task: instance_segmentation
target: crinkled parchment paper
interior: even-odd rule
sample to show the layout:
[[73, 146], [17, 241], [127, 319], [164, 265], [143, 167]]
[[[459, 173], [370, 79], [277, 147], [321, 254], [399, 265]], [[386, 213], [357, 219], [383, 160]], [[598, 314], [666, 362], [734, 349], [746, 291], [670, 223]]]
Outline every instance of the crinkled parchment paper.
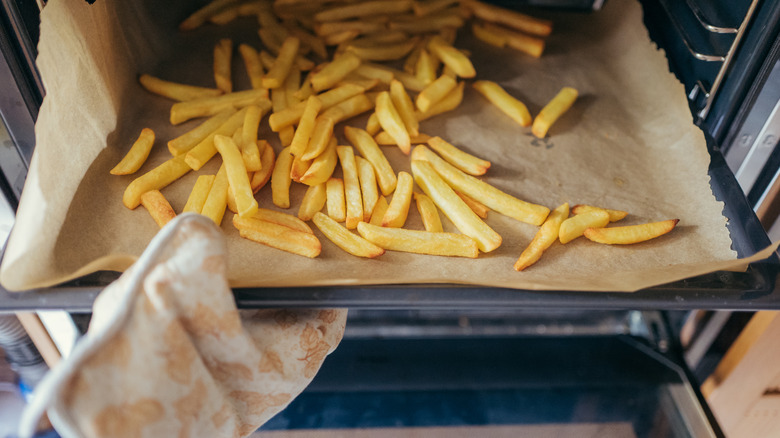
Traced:
[[[480, 79], [495, 80], [526, 103], [533, 115], [564, 86], [575, 86], [582, 96], [542, 141], [534, 138], [467, 86], [463, 105], [455, 111], [421, 123], [422, 132], [439, 136], [494, 163], [485, 180], [516, 196], [552, 208], [564, 202], [592, 204], [629, 211], [625, 225], [679, 217], [679, 225], [672, 233], [649, 242], [621, 247], [596, 244], [581, 238], [565, 245], [554, 244], [537, 264], [518, 274], [511, 266], [538, 229], [492, 212], [486, 221], [504, 237], [502, 247], [475, 260], [389, 252], [375, 260], [358, 259], [340, 250], [315, 230], [323, 245], [321, 256], [311, 260], [240, 239], [227, 212], [222, 227], [228, 240], [231, 282], [235, 286], [286, 286], [421, 283], [451, 283], [538, 289], [630, 291], [741, 264], [732, 250], [721, 203], [712, 196], [707, 171], [709, 160], [703, 133], [693, 125], [682, 85], [668, 72], [665, 56], [649, 41], [638, 2], [612, 1], [599, 13], [555, 15], [555, 28], [542, 59], [532, 59], [512, 50], [491, 47], [474, 39], [466, 27], [459, 33], [457, 45], [470, 51]], [[225, 36], [260, 47], [255, 20], [247, 17], [224, 27], [209, 25], [189, 33], [179, 33], [174, 27], [194, 6], [172, 1], [159, 9], [152, 0], [136, 2], [101, 0], [90, 6], [86, 2], [51, 0], [43, 12], [39, 65], [48, 92], [35, 130], [38, 142], [14, 229], [2, 264], [1, 283], [11, 290], [51, 285], [97, 270], [124, 270], [141, 253], [158, 229], [144, 209], [128, 210], [122, 204], [122, 192], [135, 176], [115, 177], [107, 172], [121, 158], [144, 126], [153, 128], [159, 141], [142, 173], [169, 158], [165, 142], [199, 124], [198, 120], [174, 127], [167, 123], [171, 101], [148, 94], [136, 82], [140, 72], [197, 85], [214, 86], [211, 65], [213, 43]], [[163, 190], [175, 209], [180, 211], [198, 174], [216, 172], [218, 159]], [[396, 171], [409, 170], [409, 160], [395, 147], [385, 150]], [[248, 87], [240, 56], [234, 56], [234, 77], [239, 89]], [[262, 207], [273, 208], [268, 187], [257, 196]], [[278, 138], [264, 123], [261, 132], [279, 150]], [[420, 218], [413, 207], [407, 227], [422, 229]], [[297, 206], [306, 187], [294, 184], [292, 205]], [[351, 122], [364, 127], [365, 117]], [[342, 128], [336, 128], [343, 145]]]

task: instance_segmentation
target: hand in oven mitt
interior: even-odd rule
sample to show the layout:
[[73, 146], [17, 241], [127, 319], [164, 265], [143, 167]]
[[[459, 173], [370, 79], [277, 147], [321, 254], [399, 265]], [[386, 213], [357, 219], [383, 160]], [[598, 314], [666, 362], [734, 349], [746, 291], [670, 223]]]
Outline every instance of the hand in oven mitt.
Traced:
[[31, 435], [37, 420], [46, 408], [56, 429], [64, 437], [246, 437], [291, 402], [311, 381], [325, 358], [339, 343], [345, 327], [346, 310], [281, 310], [237, 311], [226, 277], [226, 250], [223, 236], [210, 220], [200, 215], [181, 215], [160, 231], [137, 262], [115, 282], [105, 289], [95, 301], [90, 328], [69, 357], [49, 374], [39, 387], [22, 421], [22, 436]]

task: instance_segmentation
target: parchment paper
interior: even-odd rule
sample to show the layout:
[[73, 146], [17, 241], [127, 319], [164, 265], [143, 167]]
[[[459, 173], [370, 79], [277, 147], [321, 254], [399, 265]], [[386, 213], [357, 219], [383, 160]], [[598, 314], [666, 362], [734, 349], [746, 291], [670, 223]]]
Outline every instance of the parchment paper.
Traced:
[[[679, 217], [679, 225], [672, 233], [649, 242], [623, 247], [600, 245], [581, 238], [565, 245], [554, 244], [537, 264], [523, 272], [515, 272], [511, 266], [538, 229], [491, 211], [486, 222], [504, 237], [502, 247], [475, 260], [389, 252], [375, 260], [358, 259], [342, 251], [315, 230], [324, 247], [318, 259], [308, 259], [240, 239], [227, 212], [222, 227], [228, 240], [231, 284], [235, 286], [292, 286], [420, 283], [455, 283], [533, 289], [631, 291], [707, 272], [744, 265], [736, 259], [720, 204], [712, 196], [707, 171], [709, 158], [702, 132], [693, 125], [682, 85], [669, 73], [664, 55], [649, 41], [638, 2], [612, 1], [598, 14], [554, 14], [555, 28], [542, 59], [536, 60], [511, 50], [491, 47], [474, 39], [464, 27], [455, 45], [470, 50], [479, 78], [497, 81], [527, 104], [533, 115], [564, 86], [577, 87], [581, 97], [544, 140], [537, 140], [467, 86], [463, 104], [457, 111], [422, 122], [421, 132], [441, 136], [468, 151], [494, 162], [485, 180], [514, 195], [553, 208], [562, 203], [586, 203], [629, 211], [624, 225]], [[154, 1], [126, 2], [102, 0], [95, 3], [51, 0], [43, 12], [39, 65], [48, 92], [36, 126], [37, 146], [0, 277], [4, 287], [14, 290], [51, 285], [98, 270], [123, 270], [136, 260], [158, 229], [143, 207], [130, 212], [122, 204], [122, 192], [135, 176], [113, 177], [107, 172], [121, 158], [144, 126], [157, 132], [157, 147], [140, 172], [148, 171], [169, 157], [165, 142], [201, 123], [196, 120], [173, 128], [167, 123], [171, 101], [144, 92], [135, 80], [140, 72], [197, 85], [214, 86], [211, 67], [213, 43], [225, 36], [260, 47], [255, 20], [248, 17], [223, 27], [209, 25], [190, 33], [178, 33], [175, 25], [196, 6], [182, 2], [166, 2], [166, 8], [154, 8]], [[198, 174], [216, 173], [218, 159], [162, 191], [179, 212]], [[409, 169], [409, 160], [395, 147], [384, 148], [396, 172]], [[249, 88], [239, 55], [234, 56], [234, 79], [239, 90]], [[407, 228], [423, 229], [417, 211], [412, 208]], [[268, 187], [257, 196], [262, 207], [273, 208]], [[298, 205], [306, 186], [293, 184], [293, 207]], [[279, 150], [278, 138], [264, 123], [261, 132]], [[365, 117], [350, 123], [365, 127]], [[343, 145], [343, 129], [336, 129]], [[455, 229], [443, 218], [447, 231]]]

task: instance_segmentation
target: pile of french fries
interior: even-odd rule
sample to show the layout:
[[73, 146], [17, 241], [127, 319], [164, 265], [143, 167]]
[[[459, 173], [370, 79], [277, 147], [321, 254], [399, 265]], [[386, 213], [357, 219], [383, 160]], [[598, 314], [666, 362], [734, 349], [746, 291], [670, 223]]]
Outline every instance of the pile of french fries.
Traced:
[[[624, 227], [606, 227], [627, 213], [584, 205], [550, 208], [519, 199], [480, 179], [491, 168], [491, 162], [467, 152], [441, 137], [427, 135], [420, 130], [424, 121], [457, 108], [463, 100], [464, 84], [478, 74], [467, 53], [454, 46], [457, 31], [473, 18], [472, 31], [477, 38], [500, 47], [507, 46], [535, 57], [543, 55], [544, 39], [551, 32], [553, 23], [472, 0], [377, 0], [360, 2], [283, 0], [214, 0], [179, 24], [183, 32], [205, 25], [224, 25], [241, 17], [256, 16], [263, 50], [245, 42], [236, 46], [252, 89], [235, 91], [233, 66], [234, 42], [226, 37], [215, 44], [213, 55], [214, 86], [191, 86], [141, 74], [139, 81], [146, 90], [175, 101], [168, 116], [173, 125], [200, 118], [200, 124], [166, 143], [172, 158], [129, 183], [122, 201], [131, 210], [142, 204], [161, 227], [176, 214], [160, 191], [191, 171], [199, 171], [211, 160], [222, 159], [216, 175], [200, 174], [182, 211], [203, 214], [220, 225], [227, 210], [233, 213], [232, 224], [243, 238], [306, 257], [318, 257], [323, 246], [306, 222], [310, 221], [337, 247], [357, 257], [376, 258], [388, 250], [432, 255], [476, 258], [481, 253], [495, 251], [503, 239], [486, 221], [489, 210], [541, 228], [513, 267], [519, 271], [533, 264], [557, 239], [562, 245], [582, 235], [595, 242], [614, 244], [636, 243], [670, 232], [677, 220]], [[531, 126], [532, 119], [525, 106], [495, 83], [478, 79], [473, 86], [520, 125]], [[578, 92], [567, 86], [533, 119], [533, 134], [544, 137], [553, 122], [574, 103]], [[129, 175], [141, 169], [153, 146], [156, 136], [147, 127], [112, 174]], [[279, 209], [291, 209], [290, 189], [294, 183], [308, 187], [295, 216], [258, 205], [256, 194], [270, 181], [272, 203]], [[410, 171], [393, 169], [385, 153], [410, 155]], [[404, 229], [413, 202], [422, 219], [425, 230]], [[268, 139], [258, 138], [261, 123], [267, 123], [280, 145], [276, 151]], [[440, 211], [460, 233], [444, 232]], [[365, 125], [348, 124], [359, 115], [368, 115]], [[396, 145], [397, 151], [379, 146]]]

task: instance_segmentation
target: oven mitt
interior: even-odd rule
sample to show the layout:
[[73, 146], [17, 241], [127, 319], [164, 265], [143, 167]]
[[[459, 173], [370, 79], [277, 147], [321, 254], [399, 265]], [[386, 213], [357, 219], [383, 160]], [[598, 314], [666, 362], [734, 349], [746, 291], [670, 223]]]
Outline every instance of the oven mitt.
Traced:
[[177, 218], [161, 230], [135, 264], [99, 295], [94, 304], [92, 320], [88, 332], [79, 341], [71, 356], [51, 371], [40, 385], [22, 419], [21, 436], [31, 436], [37, 421], [46, 409], [55, 428], [64, 438], [77, 437], [207, 437], [211, 438], [247, 436], [290, 403], [312, 380], [325, 358], [339, 343], [345, 327], [347, 309], [321, 310], [270, 310], [238, 311], [226, 277], [226, 246], [220, 231], [208, 218], [188, 213]]

